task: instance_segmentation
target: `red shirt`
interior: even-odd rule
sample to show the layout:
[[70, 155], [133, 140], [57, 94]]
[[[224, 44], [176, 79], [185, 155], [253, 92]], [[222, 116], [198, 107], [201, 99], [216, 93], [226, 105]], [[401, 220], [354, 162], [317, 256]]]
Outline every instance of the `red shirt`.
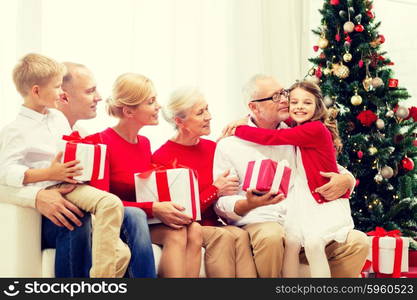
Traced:
[[104, 179], [95, 181], [90, 183], [94, 187], [107, 191], [116, 195], [120, 198], [125, 206], [133, 206], [141, 208], [145, 211], [148, 217], [152, 217], [152, 206], [153, 202], [137, 203], [136, 199], [134, 179], [134, 173], [143, 172], [151, 169], [151, 155], [150, 142], [146, 137], [137, 135], [138, 143], [136, 144], [129, 143], [111, 128], [109, 128], [99, 133], [102, 143], [107, 145], [106, 163]]
[[157, 150], [155, 152], [152, 157], [154, 163], [170, 166], [175, 159], [179, 165], [185, 166], [196, 171], [198, 178], [202, 219], [201, 223], [204, 225], [209, 225], [213, 226], [221, 224], [217, 220], [218, 218], [213, 209], [213, 204], [217, 199], [217, 188], [212, 185], [213, 181], [213, 162], [216, 143], [212, 141], [204, 139], [200, 139], [199, 143], [195, 145], [189, 146], [179, 144], [172, 141], [168, 141]]
[[[300, 148], [302, 160], [311, 193], [318, 203], [328, 202], [325, 198], [314, 191], [315, 189], [327, 183], [330, 179], [321, 176], [319, 172], [333, 172], [338, 173], [338, 169], [336, 159], [336, 152], [333, 143], [331, 133], [321, 121], [313, 121], [302, 124], [293, 128], [274, 130], [276, 129], [266, 129], [247, 126], [238, 126], [235, 133], [237, 137], [253, 142], [264, 145], [294, 145]], [[348, 190], [342, 198], [348, 198], [350, 194]]]

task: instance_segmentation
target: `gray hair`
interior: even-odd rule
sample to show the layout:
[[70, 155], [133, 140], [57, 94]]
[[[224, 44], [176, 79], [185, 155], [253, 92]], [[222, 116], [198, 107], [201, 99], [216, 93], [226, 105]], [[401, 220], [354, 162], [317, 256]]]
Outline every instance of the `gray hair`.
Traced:
[[170, 96], [168, 103], [162, 108], [162, 113], [165, 120], [176, 128], [175, 118], [178, 117], [183, 119], [186, 118], [186, 111], [190, 108], [201, 99], [204, 99], [204, 96], [198, 88], [194, 87], [182, 87], [173, 91]]
[[264, 74], [257, 74], [253, 76], [252, 76], [243, 87], [242, 90], [243, 95], [244, 99], [246, 105], [247, 104], [251, 101], [255, 99], [254, 98], [259, 91], [258, 90], [257, 82], [260, 80], [268, 79], [273, 78], [273, 76]]

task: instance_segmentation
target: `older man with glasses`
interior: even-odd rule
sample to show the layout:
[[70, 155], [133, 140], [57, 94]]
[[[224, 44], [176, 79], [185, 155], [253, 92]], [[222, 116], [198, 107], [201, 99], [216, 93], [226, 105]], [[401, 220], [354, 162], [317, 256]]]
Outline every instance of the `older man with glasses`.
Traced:
[[[286, 214], [285, 203], [282, 196], [269, 194], [258, 196], [249, 191], [245, 193], [241, 189], [237, 195], [220, 197], [215, 206], [217, 214], [230, 224], [238, 226], [248, 231], [251, 241], [255, 263], [259, 277], [280, 277], [284, 250], [284, 231], [282, 225]], [[250, 114], [248, 125], [269, 129], [286, 128], [285, 120], [289, 119], [288, 106], [288, 90], [284, 89], [273, 77], [264, 75], [256, 75], [243, 87]], [[231, 176], [237, 176], [240, 180], [240, 190], [242, 187], [242, 183], [248, 162], [258, 158], [269, 158], [276, 161], [287, 160], [291, 168], [295, 171], [295, 149], [292, 145], [272, 146], [266, 146], [253, 143], [230, 136], [219, 141], [215, 153], [213, 171], [214, 178], [226, 170], [231, 170]], [[326, 249], [333, 277], [354, 277], [358, 275], [367, 255], [368, 247], [366, 236], [361, 232], [353, 230], [349, 235], [346, 242], [342, 244], [334, 243], [329, 244]], [[344, 194], [347, 189], [352, 189], [355, 183], [353, 176], [345, 168], [339, 167], [340, 174], [334, 173], [329, 173], [330, 182], [316, 190], [328, 200], [333, 200]], [[301, 261], [306, 262], [303, 256]]]

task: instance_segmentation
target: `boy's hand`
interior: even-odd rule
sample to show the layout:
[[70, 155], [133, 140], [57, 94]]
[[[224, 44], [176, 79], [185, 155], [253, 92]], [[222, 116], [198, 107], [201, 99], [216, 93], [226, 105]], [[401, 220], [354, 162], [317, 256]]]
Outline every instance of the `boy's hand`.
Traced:
[[79, 166], [75, 166], [81, 161], [76, 160], [64, 163], [61, 163], [63, 153], [61, 150], [52, 161], [50, 166], [48, 169], [48, 174], [49, 180], [62, 181], [74, 184], [78, 182], [71, 177], [80, 176], [82, 173], [81, 171], [83, 168]]
[[36, 208], [39, 212], [58, 226], [61, 227], [65, 226], [68, 230], [73, 230], [74, 226], [69, 222], [70, 219], [74, 225], [81, 226], [82, 224], [78, 218], [79, 217], [83, 217], [83, 213], [80, 209], [70, 202], [61, 196], [64, 195], [72, 191], [76, 186], [73, 185], [67, 185], [61, 187], [57, 189], [43, 190], [39, 191], [36, 197]]

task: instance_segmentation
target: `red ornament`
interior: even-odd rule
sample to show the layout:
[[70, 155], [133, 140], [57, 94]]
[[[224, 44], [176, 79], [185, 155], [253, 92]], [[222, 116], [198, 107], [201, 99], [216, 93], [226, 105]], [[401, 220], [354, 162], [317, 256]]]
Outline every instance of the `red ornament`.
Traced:
[[413, 170], [414, 168], [414, 164], [413, 160], [407, 157], [406, 157], [402, 159], [401, 164], [403, 168], [409, 171]]
[[363, 152], [359, 150], [358, 152], [357, 150], [357, 155], [359, 159], [362, 159], [363, 155]]
[[322, 76], [322, 72], [320, 67], [318, 67], [315, 73], [315, 74], [317, 78], [321, 78]]
[[330, 4], [333, 5], [339, 5], [340, 3], [340, 1], [338, 0], [330, 0]]
[[364, 64], [363, 60], [361, 60], [363, 59], [359, 60], [358, 64], [359, 68], [362, 68]]
[[356, 187], [360, 184], [360, 180], [358, 179], [356, 179], [355, 187]]
[[359, 32], [363, 32], [364, 30], [364, 26], [360, 24], [358, 24], [354, 27], [355, 31]]
[[391, 88], [397, 88], [398, 86], [398, 79], [396, 79], [390, 78], [388, 82], [388, 86]]
[[316, 53], [318, 51], [319, 47], [320, 46], [315, 45], [314, 47], [313, 45], [313, 49]]
[[413, 146], [417, 147], [417, 140], [415, 140], [412, 142]]
[[385, 42], [385, 38], [381, 33], [379, 36], [378, 34], [379, 41], [381, 44]]
[[409, 108], [409, 116], [405, 119], [407, 120], [411, 118], [413, 118], [414, 122], [417, 122], [417, 107], [413, 106]]
[[372, 125], [378, 118], [377, 116], [373, 111], [369, 110], [365, 110], [358, 114], [357, 118], [361, 123], [363, 125], [368, 127]]
[[368, 10], [366, 13], [369, 18], [372, 19], [375, 17], [375, 16], [372, 11]]
[[338, 43], [341, 39], [340, 34], [336, 34], [335, 37], [335, 39]]
[[351, 43], [351, 39], [349, 35], [346, 35], [345, 40], [346, 42]]
[[325, 59], [326, 57], [324, 53], [322, 52], [319, 56], [320, 59]]

